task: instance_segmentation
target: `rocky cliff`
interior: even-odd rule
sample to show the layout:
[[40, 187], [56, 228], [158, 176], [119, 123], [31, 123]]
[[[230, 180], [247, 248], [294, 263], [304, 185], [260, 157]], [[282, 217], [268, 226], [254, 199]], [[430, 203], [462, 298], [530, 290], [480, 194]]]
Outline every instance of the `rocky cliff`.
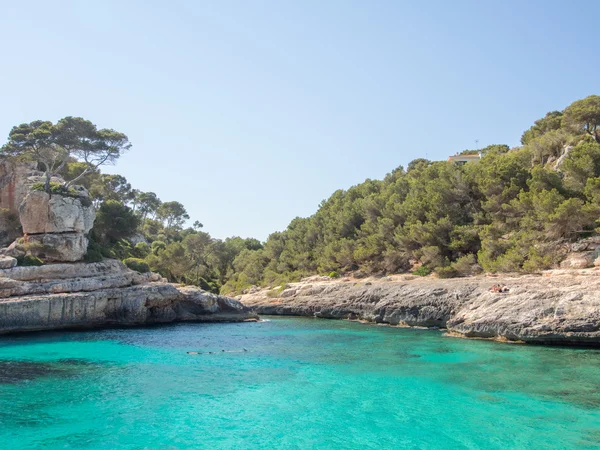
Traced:
[[235, 300], [191, 287], [183, 287], [163, 282], [159, 276], [151, 273], [141, 274], [130, 270], [119, 261], [107, 260], [99, 263], [56, 264], [34, 267], [17, 267], [0, 270], [0, 333], [73, 328], [83, 328], [142, 325], [186, 321], [212, 322], [219, 321], [242, 321], [257, 318], [256, 314]]
[[87, 235], [92, 228], [95, 218], [95, 211], [88, 197], [87, 191], [82, 188], [74, 195], [67, 195], [49, 194], [43, 191], [33, 190], [24, 198], [19, 208], [19, 215], [24, 235], [23, 243], [28, 248], [28, 252], [49, 262], [55, 261], [62, 262], [73, 262], [82, 260], [87, 250], [88, 242]]
[[[405, 276], [388, 277], [377, 280], [356, 280], [336, 281], [321, 277], [312, 277], [300, 283], [292, 283], [279, 293], [275, 290], [262, 290], [239, 297], [242, 303], [262, 314], [311, 316], [325, 318], [358, 320], [391, 325], [446, 328], [451, 335], [546, 344], [600, 345], [600, 268], [575, 271], [551, 271], [539, 276], [482, 277], [446, 280]], [[492, 292], [495, 285], [505, 286], [508, 292]]]

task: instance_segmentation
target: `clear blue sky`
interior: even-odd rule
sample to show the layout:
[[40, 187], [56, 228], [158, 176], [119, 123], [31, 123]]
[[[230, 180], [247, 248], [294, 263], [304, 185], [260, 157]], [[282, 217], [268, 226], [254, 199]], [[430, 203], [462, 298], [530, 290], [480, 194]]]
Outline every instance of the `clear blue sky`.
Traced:
[[600, 37], [597, 1], [334, 1], [282, 0], [260, 1], [14, 1], [0, 0], [0, 137], [2, 143], [13, 125], [38, 119], [57, 120], [67, 115], [82, 116], [99, 125], [127, 133], [134, 147], [109, 172], [124, 174], [137, 189], [156, 192], [163, 201], [178, 200], [215, 237], [238, 235], [265, 239], [270, 232], [284, 229], [292, 218], [314, 214], [320, 201], [367, 178], [378, 178], [416, 158], [442, 159], [461, 150], [495, 143], [518, 144], [522, 131], [548, 111], [563, 108], [576, 99], [599, 93], [600, 69], [597, 47]]

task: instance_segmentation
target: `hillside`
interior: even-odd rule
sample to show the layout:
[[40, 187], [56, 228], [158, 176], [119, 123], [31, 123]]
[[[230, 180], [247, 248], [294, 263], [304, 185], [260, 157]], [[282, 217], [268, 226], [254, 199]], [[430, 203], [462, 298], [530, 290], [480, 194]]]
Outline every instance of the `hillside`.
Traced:
[[235, 272], [222, 290], [239, 292], [251, 285], [269, 285], [298, 280], [302, 275], [357, 272], [363, 275], [414, 271], [421, 276], [433, 272], [443, 278], [472, 275], [482, 272], [534, 272], [555, 267], [566, 258], [573, 242], [595, 235], [600, 209], [600, 96], [591, 96], [575, 102], [562, 111], [551, 111], [522, 134], [522, 146], [511, 149], [504, 145], [494, 145], [478, 150], [483, 158], [463, 165], [445, 161], [434, 162], [423, 159], [412, 161], [407, 168], [398, 167], [381, 180], [368, 180], [347, 190], [339, 190], [320, 205], [318, 211], [311, 217], [294, 219], [285, 231], [271, 234], [262, 249], [242, 251], [233, 262]]

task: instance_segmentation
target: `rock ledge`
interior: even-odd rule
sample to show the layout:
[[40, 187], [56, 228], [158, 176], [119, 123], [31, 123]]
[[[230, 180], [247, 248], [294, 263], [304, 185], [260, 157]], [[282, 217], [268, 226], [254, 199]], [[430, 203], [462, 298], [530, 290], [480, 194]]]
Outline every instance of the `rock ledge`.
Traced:
[[26, 331], [142, 325], [186, 321], [211, 322], [252, 320], [258, 317], [253, 311], [233, 299], [209, 293], [194, 287], [187, 287], [166, 283], [155, 273], [142, 274], [132, 271], [119, 261], [108, 260], [98, 263], [57, 264], [34, 267], [18, 267], [0, 270], [0, 334]]
[[[321, 281], [292, 283], [275, 298], [265, 290], [241, 296], [240, 300], [245, 305], [253, 308], [260, 314], [313, 316], [324, 318], [357, 320], [401, 326], [436, 327], [448, 329], [449, 334], [473, 338], [480, 338], [543, 344], [586, 345], [600, 346], [600, 271], [596, 269], [581, 271], [556, 271], [537, 276], [520, 276], [480, 277], [446, 280], [404, 276], [397, 276], [380, 279], [337, 281]], [[499, 282], [510, 290], [505, 293], [490, 292], [490, 288]]]

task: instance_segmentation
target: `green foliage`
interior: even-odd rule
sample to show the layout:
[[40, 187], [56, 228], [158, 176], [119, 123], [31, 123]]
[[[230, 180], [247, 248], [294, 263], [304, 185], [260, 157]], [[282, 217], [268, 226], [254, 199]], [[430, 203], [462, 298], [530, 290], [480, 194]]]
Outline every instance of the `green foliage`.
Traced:
[[123, 260], [123, 263], [130, 269], [141, 273], [145, 273], [150, 271], [150, 267], [149, 266], [143, 259], [130, 257]]
[[144, 258], [148, 256], [151, 252], [151, 248], [149, 244], [145, 242], [140, 242], [135, 245], [133, 252], [137, 258]]
[[425, 276], [429, 275], [432, 271], [432, 270], [425, 266], [420, 266], [420, 267], [413, 271], [412, 274], [418, 276]]
[[96, 219], [94, 225], [94, 234], [98, 241], [107, 244], [114, 244], [119, 241], [135, 234], [139, 225], [139, 219], [129, 207], [115, 200], [108, 200], [103, 202], [97, 212]]
[[168, 229], [172, 228], [176, 229], [180, 229], [183, 224], [189, 217], [185, 208], [182, 204], [176, 201], [162, 203], [157, 210], [157, 217], [163, 222], [164, 226]]
[[583, 142], [570, 150], [560, 169], [565, 173], [565, 183], [568, 188], [578, 192], [582, 192], [586, 185], [588, 178], [600, 177], [600, 145], [594, 142]]
[[75, 159], [85, 166], [80, 174], [71, 180], [66, 187], [87, 174], [94, 171], [101, 165], [114, 163], [121, 155], [131, 147], [126, 135], [111, 129], [99, 129], [90, 121], [77, 117], [65, 117], [54, 124], [49, 121], [35, 121], [28, 124], [24, 123], [14, 127], [9, 131], [8, 141], [0, 150], [0, 154], [37, 162], [42, 166], [45, 173], [45, 190], [50, 192], [50, 181], [53, 174], [61, 170], [65, 165]]
[[153, 241], [151, 245], [151, 250], [154, 255], [158, 255], [160, 252], [166, 248], [166, 243], [163, 241]]
[[447, 267], [437, 267], [435, 270], [435, 274], [436, 274], [438, 278], [453, 278], [458, 276], [458, 272], [454, 267], [450, 266], [445, 266]]
[[452, 269], [456, 272], [456, 276], [471, 276], [476, 275], [482, 272], [482, 268], [477, 262], [476, 255], [472, 254], [468, 254], [458, 258], [456, 261], [451, 264]]
[[528, 145], [531, 141], [544, 135], [544, 134], [561, 128], [563, 113], [560, 111], [554, 111], [547, 113], [545, 117], [536, 121], [530, 129], [524, 132], [521, 138], [521, 143], [524, 145]]
[[[196, 285], [213, 292], [238, 294], [253, 286], [280, 286], [317, 273], [336, 274], [350, 272], [368, 275], [405, 272], [416, 266], [415, 274], [425, 276], [434, 271], [438, 277], [473, 276], [483, 272], [534, 272], [557, 266], [564, 254], [565, 244], [594, 233], [600, 222], [600, 96], [592, 96], [575, 102], [563, 111], [553, 111], [537, 121], [522, 136], [523, 146], [511, 149], [505, 145], [493, 145], [463, 152], [467, 154], [481, 153], [482, 159], [462, 165], [420, 158], [394, 169], [381, 180], [367, 180], [346, 190], [338, 190], [322, 202], [311, 217], [293, 219], [284, 231], [271, 234], [265, 243], [249, 238], [232, 237], [222, 240], [212, 238], [196, 220], [191, 227], [184, 228], [189, 216], [183, 204], [176, 201], [162, 202], [154, 193], [136, 191], [123, 176], [102, 174], [82, 158], [83, 154], [52, 144], [56, 125], [44, 122], [26, 124], [11, 135], [3, 154], [27, 157], [35, 139], [43, 144], [48, 155], [58, 159], [62, 174], [68, 181], [81, 180], [98, 210], [87, 259], [94, 260], [104, 257], [141, 260], [170, 281]], [[61, 126], [75, 136], [90, 124], [69, 117]], [[147, 242], [132, 247], [127, 238], [142, 235]], [[269, 295], [277, 296], [279, 287]]]
[[576, 132], [586, 133], [592, 137], [596, 143], [600, 143], [600, 96], [596, 95], [591, 95], [584, 99], [573, 102], [569, 107], [565, 109], [563, 122], [571, 131]]
[[31, 255], [26, 255], [24, 256], [18, 256], [16, 257], [18, 266], [40, 266], [44, 265], [43, 261], [39, 258]]
[[286, 289], [289, 288], [289, 284], [285, 283], [282, 283], [281, 285], [276, 288], [272, 289], [266, 293], [267, 297], [271, 298], [275, 298], [279, 297], [282, 292]]
[[88, 249], [84, 257], [84, 261], [87, 263], [92, 263], [99, 262], [103, 261], [104, 257], [100, 251], [88, 248]]
[[340, 278], [340, 274], [339, 273], [335, 271], [331, 271], [328, 275], [329, 277], [334, 279], [336, 278]]

